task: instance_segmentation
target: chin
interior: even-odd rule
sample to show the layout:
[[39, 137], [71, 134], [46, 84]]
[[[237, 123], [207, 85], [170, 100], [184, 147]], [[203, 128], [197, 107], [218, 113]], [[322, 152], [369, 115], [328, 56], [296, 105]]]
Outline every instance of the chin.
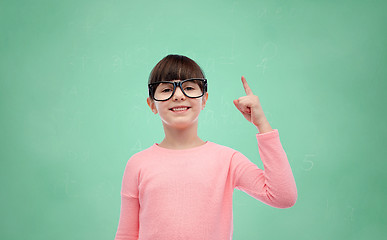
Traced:
[[194, 124], [180, 123], [177, 123], [169, 125], [169, 127], [176, 129], [183, 130], [194, 126]]
[[163, 124], [164, 126], [169, 128], [174, 129], [182, 130], [190, 128], [195, 127], [197, 126], [197, 122], [189, 122], [191, 123], [185, 122], [172, 122], [166, 123], [168, 122], [163, 122]]

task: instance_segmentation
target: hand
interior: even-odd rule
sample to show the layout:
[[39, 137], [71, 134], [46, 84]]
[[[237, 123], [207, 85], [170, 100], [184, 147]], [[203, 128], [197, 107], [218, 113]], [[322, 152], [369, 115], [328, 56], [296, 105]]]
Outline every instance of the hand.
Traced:
[[252, 123], [259, 128], [260, 127], [264, 124], [268, 125], [268, 123], [260, 103], [258, 96], [255, 96], [252, 91], [248, 85], [246, 80], [244, 76], [241, 77], [241, 78], [246, 95], [247, 96], [243, 96], [238, 99], [233, 101], [236, 107], [243, 115], [248, 121]]

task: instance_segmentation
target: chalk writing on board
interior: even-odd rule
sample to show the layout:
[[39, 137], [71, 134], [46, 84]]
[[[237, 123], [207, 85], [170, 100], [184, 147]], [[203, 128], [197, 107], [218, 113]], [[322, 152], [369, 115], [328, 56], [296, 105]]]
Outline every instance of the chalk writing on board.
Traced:
[[282, 7], [280, 7], [276, 9], [275, 14], [276, 15], [281, 15], [282, 11]]
[[290, 16], [294, 16], [295, 14], [295, 8], [290, 9], [282, 7], [279, 7], [274, 9], [266, 8], [261, 8], [257, 9], [256, 14], [257, 17], [260, 18], [272, 17], [281, 18], [287, 14], [285, 13], [290, 13]]
[[91, 24], [90, 23], [90, 18], [89, 15], [86, 19], [86, 20], [83, 27], [84, 28], [86, 32], [88, 32], [93, 28]]
[[267, 70], [267, 58], [263, 58], [260, 63], [257, 64], [258, 69], [259, 68], [262, 68], [262, 72], [264, 75], [266, 68]]
[[267, 42], [262, 48], [262, 56], [261, 61], [257, 64], [257, 68], [261, 68], [262, 69], [262, 73], [263, 75], [268, 67], [268, 62], [270, 61], [277, 56], [278, 48], [276, 44], [272, 42]]
[[308, 171], [309, 171], [313, 168], [314, 164], [315, 163], [311, 160], [317, 155], [315, 154], [305, 154], [303, 162], [304, 162], [304, 165], [303, 170]]
[[132, 152], [138, 152], [142, 150], [143, 150], [142, 144], [141, 140], [137, 139], [139, 140], [136, 140], [136, 142], [134, 146], [131, 146], [133, 147], [129, 150]]
[[70, 185], [75, 184], [76, 184], [76, 181], [70, 178], [70, 175], [67, 171], [65, 174], [65, 178], [64, 182], [65, 186], [65, 192], [66, 196], [72, 197], [71, 196], [76, 197], [80, 196], [76, 194], [70, 194], [69, 187], [70, 189]]
[[347, 205], [348, 216], [346, 218], [350, 221], [354, 221], [354, 209], [351, 205]]
[[122, 58], [118, 55], [114, 55], [113, 58], [113, 71], [116, 72], [122, 67], [123, 62]]
[[86, 65], [88, 61], [89, 57], [88, 57], [84, 55], [82, 57], [82, 71], [84, 71], [86, 67]]
[[258, 9], [257, 12], [257, 17], [259, 18], [266, 17], [268, 13], [268, 9], [266, 8], [262, 8], [264, 9]]
[[78, 90], [77, 86], [75, 86], [73, 85], [69, 91], [69, 95], [78, 95]]

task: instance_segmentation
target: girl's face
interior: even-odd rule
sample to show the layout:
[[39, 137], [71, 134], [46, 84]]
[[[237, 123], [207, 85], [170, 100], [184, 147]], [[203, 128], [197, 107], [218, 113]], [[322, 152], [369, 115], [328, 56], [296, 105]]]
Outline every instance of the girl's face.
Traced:
[[148, 97], [147, 102], [153, 113], [157, 114], [158, 113], [162, 121], [164, 126], [176, 129], [183, 129], [188, 128], [197, 124], [199, 115], [202, 109], [204, 109], [206, 102], [208, 98], [208, 93], [206, 92], [203, 97], [197, 98], [190, 98], [184, 95], [180, 88], [177, 87], [173, 96], [169, 100], [165, 101], [154, 101]]

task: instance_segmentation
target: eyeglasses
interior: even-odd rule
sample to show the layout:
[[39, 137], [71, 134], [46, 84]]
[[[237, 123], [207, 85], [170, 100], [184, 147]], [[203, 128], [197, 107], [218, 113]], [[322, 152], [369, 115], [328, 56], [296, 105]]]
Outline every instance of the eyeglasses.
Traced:
[[173, 96], [178, 86], [181, 89], [184, 95], [190, 98], [197, 98], [202, 97], [207, 90], [207, 80], [203, 78], [191, 78], [186, 80], [178, 81], [162, 81], [154, 83], [148, 84], [149, 94], [154, 100], [159, 101], [167, 101]]

